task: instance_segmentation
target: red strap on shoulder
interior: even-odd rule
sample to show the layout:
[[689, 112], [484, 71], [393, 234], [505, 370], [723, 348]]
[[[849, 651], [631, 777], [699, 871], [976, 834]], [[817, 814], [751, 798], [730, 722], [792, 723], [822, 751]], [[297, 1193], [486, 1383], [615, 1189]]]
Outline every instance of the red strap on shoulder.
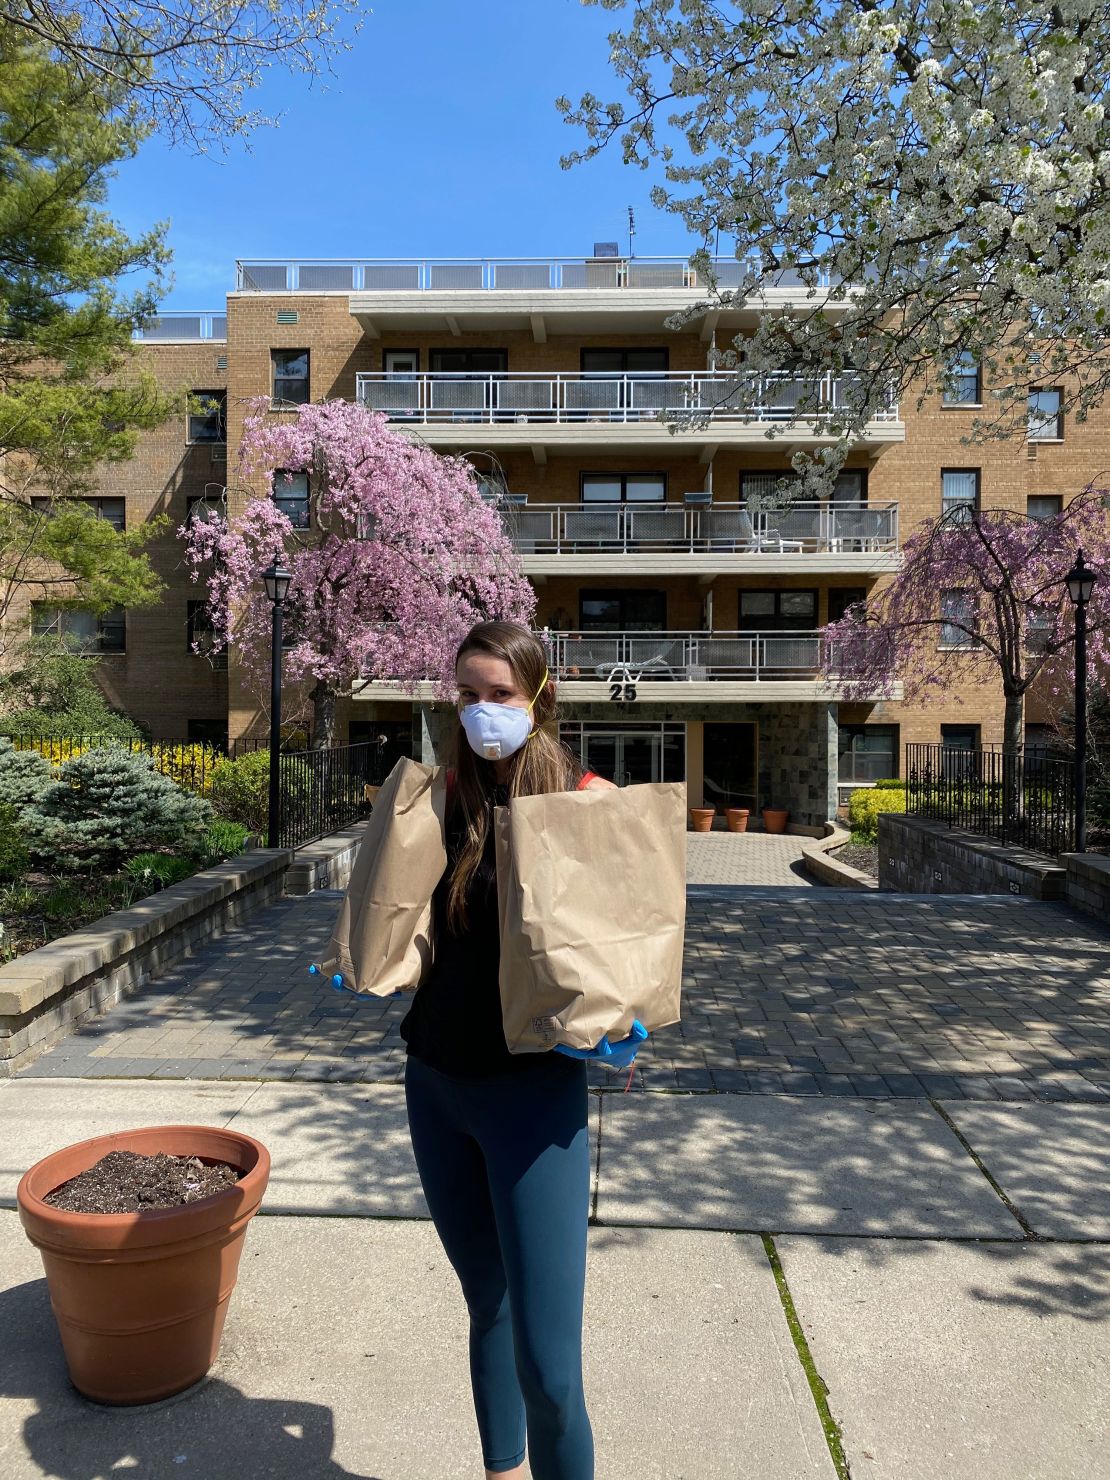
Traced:
[[456, 773], [454, 769], [448, 769], [446, 776], [446, 811], [448, 815], [452, 811], [456, 788]]
[[583, 775], [578, 784], [576, 790], [586, 789], [589, 783], [597, 774], [588, 769]]

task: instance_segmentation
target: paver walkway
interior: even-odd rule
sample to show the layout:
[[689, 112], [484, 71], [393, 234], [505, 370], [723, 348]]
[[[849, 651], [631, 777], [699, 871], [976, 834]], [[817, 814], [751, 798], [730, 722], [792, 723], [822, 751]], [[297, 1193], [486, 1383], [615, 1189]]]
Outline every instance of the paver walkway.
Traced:
[[802, 863], [803, 847], [813, 840], [800, 835], [738, 834], [717, 831], [707, 834], [687, 834], [687, 883], [756, 886], [774, 886], [779, 885], [821, 887], [805, 870]]
[[[655, 1035], [638, 1059], [632, 1082], [637, 1089], [1031, 1100], [1110, 1100], [1110, 930], [1063, 907], [1007, 897], [917, 896], [785, 887], [763, 889], [690, 886], [682, 1023]], [[324, 891], [304, 899], [284, 899], [205, 947], [23, 1071], [30, 1076], [397, 1082], [404, 1073], [404, 1046], [397, 1031], [408, 1002], [338, 994], [308, 974], [307, 965], [323, 955], [341, 895]], [[591, 1065], [595, 1085], [622, 1089], [625, 1078]]]

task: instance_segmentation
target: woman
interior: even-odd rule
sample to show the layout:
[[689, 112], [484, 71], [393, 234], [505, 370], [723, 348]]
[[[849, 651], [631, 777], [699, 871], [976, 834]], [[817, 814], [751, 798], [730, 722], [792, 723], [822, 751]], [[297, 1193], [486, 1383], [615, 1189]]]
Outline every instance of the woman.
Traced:
[[613, 784], [580, 769], [568, 751], [542, 727], [555, 716], [555, 697], [542, 644], [529, 630], [513, 623], [489, 622], [476, 625], [461, 644], [456, 661], [460, 714], [454, 773], [450, 774], [447, 826], [448, 867], [434, 895], [434, 961], [400, 1029], [408, 1045], [406, 1096], [413, 1149], [433, 1222], [461, 1283], [470, 1314], [470, 1369], [486, 1477], [524, 1477], [526, 1438], [533, 1480], [593, 1480], [593, 1445], [582, 1385], [581, 1345], [589, 1180], [586, 1071], [584, 1061], [555, 1052], [510, 1055], [503, 1034], [498, 977], [500, 947], [491, 808], [516, 796]]

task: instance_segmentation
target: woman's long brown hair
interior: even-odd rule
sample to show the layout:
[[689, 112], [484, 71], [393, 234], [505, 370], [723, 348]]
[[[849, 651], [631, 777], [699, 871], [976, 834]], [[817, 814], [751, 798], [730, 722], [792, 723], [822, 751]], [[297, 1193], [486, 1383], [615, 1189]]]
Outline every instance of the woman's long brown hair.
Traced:
[[[464, 834], [448, 892], [448, 924], [456, 934], [463, 932], [468, 924], [467, 889], [483, 857], [493, 816], [487, 800], [496, 779], [494, 763], [475, 754], [459, 722], [454, 738], [455, 806], [462, 809]], [[508, 789], [510, 797], [573, 789], [583, 774], [576, 757], [557, 739], [555, 686], [547, 682], [532, 709], [534, 727], [529, 739], [509, 760]], [[484, 652], [507, 661], [519, 689], [531, 699], [543, 681], [548, 660], [541, 640], [527, 628], [514, 622], [481, 622], [471, 629], [457, 651], [456, 664], [470, 651]]]

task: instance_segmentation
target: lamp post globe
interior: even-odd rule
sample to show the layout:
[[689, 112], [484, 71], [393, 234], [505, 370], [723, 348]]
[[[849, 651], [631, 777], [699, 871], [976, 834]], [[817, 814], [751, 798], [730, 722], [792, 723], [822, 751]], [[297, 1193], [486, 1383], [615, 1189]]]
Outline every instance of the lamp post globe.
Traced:
[[1085, 565], [1082, 550], [1078, 549], [1075, 564], [1063, 580], [1075, 610], [1075, 756], [1074, 761], [1075, 851], [1086, 852], [1087, 660], [1087, 608], [1098, 576]]

